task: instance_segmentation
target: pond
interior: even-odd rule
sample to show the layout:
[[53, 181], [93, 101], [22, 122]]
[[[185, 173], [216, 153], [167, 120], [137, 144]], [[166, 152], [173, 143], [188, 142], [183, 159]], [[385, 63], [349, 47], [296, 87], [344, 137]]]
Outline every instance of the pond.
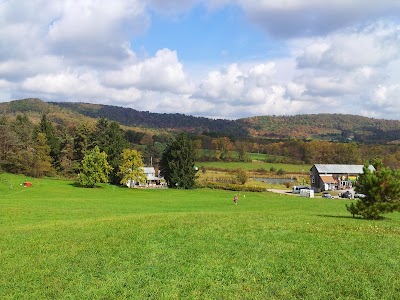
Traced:
[[253, 179], [253, 180], [267, 183], [274, 184], [283, 184], [287, 182], [297, 182], [297, 180], [296, 179], [288, 178], [268, 178], [256, 177], [251, 179]]

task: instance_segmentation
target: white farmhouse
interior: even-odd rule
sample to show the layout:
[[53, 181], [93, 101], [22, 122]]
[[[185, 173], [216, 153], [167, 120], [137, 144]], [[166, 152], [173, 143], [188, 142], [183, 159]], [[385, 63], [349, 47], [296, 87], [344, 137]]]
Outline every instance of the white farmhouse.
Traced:
[[159, 186], [164, 179], [163, 177], [156, 176], [156, 172], [154, 167], [143, 167], [143, 172], [146, 178], [146, 182], [137, 182], [129, 180], [126, 184], [127, 186], [131, 188], [135, 186], [144, 187], [155, 186]]

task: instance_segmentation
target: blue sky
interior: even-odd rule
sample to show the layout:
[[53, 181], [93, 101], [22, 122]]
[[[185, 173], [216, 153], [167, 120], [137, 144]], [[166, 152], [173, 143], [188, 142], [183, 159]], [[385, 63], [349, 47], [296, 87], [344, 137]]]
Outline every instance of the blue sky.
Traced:
[[279, 52], [283, 50], [282, 42], [272, 40], [257, 26], [246, 21], [243, 11], [235, 7], [228, 7], [211, 12], [201, 5], [194, 8], [185, 15], [172, 18], [155, 13], [151, 14], [151, 26], [148, 32], [142, 36], [134, 37], [132, 40], [133, 49], [138, 53], [144, 51], [153, 56], [160, 48], [178, 49], [179, 57], [182, 62], [186, 64], [196, 63], [211, 64], [217, 64], [228, 63], [232, 61], [247, 61], [265, 59], [279, 55], [285, 54]]
[[400, 119], [400, 2], [396, 0], [341, 0], [328, 2], [317, 0], [120, 0], [30, 0], [7, 0], [0, 3], [0, 101], [36, 97], [48, 101], [75, 101], [108, 104], [161, 113], [181, 113], [197, 116], [232, 119], [263, 115], [288, 115], [318, 113], [343, 113], [390, 119]]

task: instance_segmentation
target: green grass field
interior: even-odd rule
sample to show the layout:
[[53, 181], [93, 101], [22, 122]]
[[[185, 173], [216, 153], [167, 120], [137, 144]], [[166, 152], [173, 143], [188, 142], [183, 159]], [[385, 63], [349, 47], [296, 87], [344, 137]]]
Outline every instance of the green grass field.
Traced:
[[92, 189], [76, 188], [72, 182], [62, 180], [32, 179], [33, 187], [25, 188], [20, 185], [26, 178], [3, 174], [0, 183], [0, 299], [397, 299], [400, 292], [400, 213], [389, 214], [383, 221], [368, 221], [351, 218], [345, 208], [346, 200], [310, 199], [266, 193], [240, 193], [238, 206], [233, 205], [233, 192], [201, 189], [185, 191], [181, 190], [152, 190], [119, 188], [107, 185]]
[[264, 169], [266, 171], [270, 171], [271, 167], [275, 167], [275, 170], [281, 169], [286, 172], [293, 173], [301, 173], [303, 172], [305, 176], [308, 176], [311, 166], [312, 165], [302, 165], [288, 164], [276, 163], [254, 162], [197, 162], [196, 165], [200, 168], [203, 166], [207, 168], [231, 169], [242, 169], [248, 171], [255, 171], [260, 169]]

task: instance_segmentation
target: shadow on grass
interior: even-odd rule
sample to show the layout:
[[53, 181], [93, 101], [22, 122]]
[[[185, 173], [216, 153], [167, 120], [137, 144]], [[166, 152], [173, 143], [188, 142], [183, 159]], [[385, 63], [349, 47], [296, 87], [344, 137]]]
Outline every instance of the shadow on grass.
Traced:
[[96, 189], [102, 189], [111, 187], [114, 188], [126, 188], [126, 186], [120, 185], [116, 185], [108, 184], [108, 186], [104, 186], [94, 185], [93, 187], [87, 186], [82, 185], [77, 182], [73, 182], [69, 183], [70, 186], [78, 188]]
[[316, 216], [330, 218], [347, 219], [354, 219], [362, 221], [378, 221], [387, 220], [391, 220], [390, 218], [384, 217], [383, 216], [376, 219], [367, 219], [360, 216], [347, 216], [323, 215], [318, 215]]
[[351, 216], [347, 216], [333, 215], [324, 215], [318, 214], [320, 215], [316, 215], [320, 217], [330, 218], [347, 219], [352, 219], [363, 220], [367, 220], [365, 219], [364, 218], [355, 216], [356, 217]]

